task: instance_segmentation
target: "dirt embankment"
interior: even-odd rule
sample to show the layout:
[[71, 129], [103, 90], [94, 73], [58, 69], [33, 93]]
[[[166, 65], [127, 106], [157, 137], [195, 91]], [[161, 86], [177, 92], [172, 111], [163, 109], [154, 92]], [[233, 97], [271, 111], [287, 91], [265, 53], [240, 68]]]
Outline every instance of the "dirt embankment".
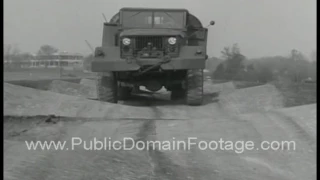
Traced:
[[[5, 132], [4, 137], [4, 171], [5, 179], [128, 179], [155, 179], [168, 180], [175, 179], [179, 180], [194, 179], [277, 179], [281, 180], [304, 179], [316, 179], [315, 127], [316, 117], [315, 104], [305, 107], [296, 107], [296, 109], [282, 109], [281, 93], [273, 85], [265, 85], [242, 89], [235, 89], [234, 84], [230, 83], [217, 85], [207, 84], [205, 92], [206, 102], [203, 106], [195, 107], [189, 107], [180, 102], [170, 102], [168, 94], [147, 94], [137, 95], [128, 101], [117, 104], [104, 103], [88, 99], [86, 94], [90, 91], [81, 91], [82, 87], [95, 85], [89, 80], [79, 80], [68, 82], [54, 81], [16, 83], [16, 85], [5, 84], [4, 93], [5, 118], [4, 123]], [[216, 141], [220, 138], [234, 142], [239, 141], [252, 141], [256, 143], [266, 140], [294, 140], [297, 144], [297, 151], [246, 151], [236, 154], [234, 150], [201, 150], [195, 146], [188, 150], [181, 149], [169, 150], [148, 150], [149, 146], [131, 150], [86, 150], [83, 143], [72, 150], [40, 150], [28, 150], [25, 141], [44, 141], [66, 142], [67, 147], [71, 148], [72, 140], [76, 137], [87, 143], [88, 148], [95, 137], [99, 140], [110, 137], [113, 141], [129, 137], [139, 142], [156, 141], [188, 140], [191, 136], [203, 141]], [[228, 93], [219, 93], [218, 99], [213, 95], [217, 89]]]

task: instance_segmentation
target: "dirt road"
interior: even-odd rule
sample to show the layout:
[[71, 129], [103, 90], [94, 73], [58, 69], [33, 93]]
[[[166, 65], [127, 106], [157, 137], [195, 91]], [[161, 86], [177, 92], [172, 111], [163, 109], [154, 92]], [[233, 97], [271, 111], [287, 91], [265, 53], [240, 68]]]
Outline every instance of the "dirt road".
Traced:
[[[134, 99], [115, 106], [100, 114], [94, 114], [92, 108], [98, 105], [88, 105], [96, 101], [77, 100], [80, 104], [85, 102], [85, 106], [73, 114], [77, 117], [62, 118], [34, 117], [25, 119], [10, 117], [5, 117], [4, 170], [4, 179], [23, 179], [27, 180], [44, 179], [72, 179], [131, 180], [135, 179], [184, 180], [213, 180], [247, 180], [268, 179], [287, 180], [316, 179], [316, 135], [314, 126], [316, 122], [316, 105], [311, 105], [305, 108], [287, 109], [273, 109], [268, 106], [267, 110], [257, 108], [255, 112], [251, 106], [250, 112], [244, 110], [244, 104], [241, 103], [241, 112], [237, 113], [236, 106], [230, 106], [230, 102], [226, 106], [221, 102], [210, 101], [211, 97], [207, 96], [207, 103], [200, 107], [190, 107], [183, 105], [179, 102], [169, 102], [166, 95], [144, 95], [139, 97], [139, 102]], [[241, 148], [231, 150], [211, 149], [202, 150], [198, 145], [192, 145], [190, 149], [184, 147], [183, 143], [174, 148], [173, 144], [179, 140], [186, 142], [193, 138], [193, 142], [206, 141], [219, 141], [221, 137], [225, 141], [253, 141], [257, 146], [263, 141], [296, 141], [296, 150], [245, 150], [241, 152]], [[107, 145], [105, 150], [88, 150], [94, 137], [103, 142], [104, 137], [113, 142], [118, 140], [123, 142], [124, 138], [131, 138], [127, 142], [128, 147], [132, 147], [135, 139], [135, 149], [129, 150], [116, 150]], [[66, 141], [67, 150], [40, 150], [28, 150], [25, 142], [36, 141]], [[172, 142], [170, 149], [166, 149], [162, 146], [152, 150], [152, 146], [140, 147], [148, 141]], [[12, 101], [14, 94], [8, 93], [11, 89], [7, 88], [7, 111], [13, 113], [14, 102], [20, 104], [21, 96]], [[232, 101], [237, 105], [243, 99], [239, 98], [247, 93], [254, 95], [251, 91], [247, 92], [242, 91], [238, 95], [234, 92], [227, 101]], [[71, 96], [64, 95], [61, 101], [71, 103], [75, 101]], [[36, 96], [30, 97], [25, 94], [22, 101], [33, 100], [39, 100]], [[41, 102], [48, 102], [57, 99], [52, 93], [51, 99], [42, 98]], [[44, 107], [35, 107], [34, 111], [40, 114]], [[40, 91], [37, 95], [46, 96], [48, 92]], [[269, 105], [273, 104], [274, 100], [265, 99]], [[72, 140], [76, 141], [79, 145], [72, 147]], [[30, 103], [23, 106], [25, 112]], [[103, 108], [110, 104], [98, 104]], [[106, 113], [109, 118], [103, 118]], [[297, 115], [292, 115], [293, 111]], [[134, 118], [130, 119], [131, 114]], [[59, 112], [64, 110], [60, 108]]]

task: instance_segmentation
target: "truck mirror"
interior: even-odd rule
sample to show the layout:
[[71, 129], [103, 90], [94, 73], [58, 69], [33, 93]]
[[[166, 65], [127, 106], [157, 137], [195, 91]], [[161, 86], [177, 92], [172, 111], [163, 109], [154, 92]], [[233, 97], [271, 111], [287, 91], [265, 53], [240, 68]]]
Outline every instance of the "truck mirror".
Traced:
[[210, 25], [213, 26], [215, 23], [215, 21], [210, 21]]

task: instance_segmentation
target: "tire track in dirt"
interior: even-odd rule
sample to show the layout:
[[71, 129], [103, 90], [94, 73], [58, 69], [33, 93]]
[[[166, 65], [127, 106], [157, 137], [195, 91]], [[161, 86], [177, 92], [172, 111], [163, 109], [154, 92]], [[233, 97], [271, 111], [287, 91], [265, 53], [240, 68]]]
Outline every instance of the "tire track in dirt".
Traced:
[[288, 127], [293, 130], [295, 137], [295, 138], [299, 139], [297, 138], [301, 139], [301, 141], [305, 142], [310, 146], [315, 149], [316, 147], [316, 137], [314, 137], [310, 134], [303, 128], [291, 117], [287, 116], [282, 113], [278, 111], [272, 111], [268, 114], [270, 114], [270, 116], [274, 116], [276, 118], [284, 120], [282, 121], [283, 125], [280, 126], [283, 126], [284, 124]]
[[[179, 166], [174, 164], [171, 159], [167, 157], [164, 153], [160, 151], [155, 147], [150, 145], [149, 147], [144, 147], [144, 150], [147, 151], [148, 158], [150, 165], [153, 169], [152, 176], [156, 179], [162, 180], [166, 179], [171, 180], [184, 180], [188, 179], [188, 174], [187, 170]], [[144, 142], [144, 144], [148, 144], [147, 141], [153, 141], [153, 142], [157, 141], [156, 122], [158, 120], [163, 116], [162, 112], [157, 108], [153, 100], [156, 97], [152, 96], [152, 99], [142, 102], [144, 105], [149, 106], [153, 111], [155, 115], [155, 118], [150, 120], [144, 120], [144, 122], [140, 128], [138, 133], [136, 134], [136, 138], [135, 142], [140, 141]]]
[[[118, 179], [123, 179], [129, 173], [135, 174], [133, 176], [141, 175], [140, 173], [147, 172], [144, 179], [148, 176], [151, 179], [171, 179], [175, 180], [184, 179], [191, 179], [190, 175], [205, 179], [204, 177], [207, 172], [207, 177], [213, 177], [216, 179], [228, 179], [228, 177], [233, 177], [233, 179], [245, 179], [248, 174], [260, 172], [267, 174], [268, 179], [272, 179], [270, 173], [273, 169], [266, 171], [269, 165], [268, 163], [263, 164], [263, 159], [274, 158], [275, 163], [280, 161], [291, 162], [287, 160], [287, 156], [281, 159], [282, 154], [274, 155], [270, 153], [248, 154], [248, 156], [233, 155], [227, 152], [218, 153], [194, 151], [184, 156], [181, 154], [177, 155], [189, 166], [178, 165], [172, 156], [177, 156], [173, 154], [170, 159], [170, 152], [166, 153], [156, 150], [148, 150], [146, 146], [141, 154], [137, 151], [125, 152], [97, 152], [91, 153], [83, 151], [78, 151], [74, 153], [60, 153], [54, 152], [49, 154], [44, 154], [38, 159], [32, 159], [41, 155], [36, 153], [31, 154], [33, 157], [26, 158], [22, 165], [27, 166], [15, 171], [23, 177], [23, 172], [27, 173], [24, 179], [35, 179], [41, 177], [41, 179], [71, 178], [76, 179], [91, 179], [89, 178], [103, 179], [102, 176], [113, 171], [111, 175]], [[136, 141], [141, 141], [146, 142], [150, 140], [155, 141], [165, 134], [168, 137], [177, 134], [172, 132], [178, 131], [183, 136], [189, 136], [191, 131], [195, 135], [204, 138], [208, 138], [215, 135], [226, 135], [230, 132], [229, 138], [233, 139], [254, 137], [257, 141], [262, 140], [263, 136], [268, 133], [263, 129], [269, 126], [263, 126], [250, 120], [240, 122], [235, 117], [239, 114], [233, 114], [227, 117], [228, 111], [222, 112], [214, 116], [220, 119], [225, 112], [226, 122], [217, 123], [216, 119], [210, 119], [205, 122], [180, 121], [178, 128], [173, 128], [171, 134], [167, 124], [168, 118], [166, 122], [160, 120], [166, 115], [152, 98], [138, 103], [144, 106], [148, 106], [152, 111], [152, 116], [148, 119], [130, 119], [122, 121], [98, 122], [90, 122], [83, 126], [73, 126], [68, 131], [69, 137], [76, 135], [89, 139], [93, 136], [101, 136], [106, 134], [118, 138], [123, 135], [132, 135], [136, 136]], [[274, 131], [270, 126], [269, 130], [275, 132], [275, 136], [286, 136], [285, 132]], [[257, 164], [262, 166], [257, 170], [247, 170], [245, 166], [252, 167]], [[216, 132], [209, 132], [210, 123], [219, 127], [212, 127]], [[112, 114], [116, 113], [117, 107], [113, 107], [108, 113]], [[274, 115], [274, 121], [280, 120], [279, 116]], [[291, 125], [292, 129], [300, 130], [295, 125]], [[213, 169], [218, 169], [218, 171], [208, 175]], [[311, 139], [305, 134], [303, 134], [306, 140]], [[138, 162], [148, 160], [145, 164]], [[38, 175], [35, 169], [39, 169], [40, 173]], [[247, 161], [241, 161], [242, 156]], [[227, 158], [231, 162], [224, 162]], [[237, 175], [238, 170], [243, 172]], [[97, 175], [94, 177], [94, 173], [101, 173]], [[198, 115], [193, 110], [192, 114]], [[260, 131], [254, 125], [258, 125]], [[199, 113], [205, 110], [202, 108]], [[136, 169], [143, 169], [140, 172]], [[194, 160], [197, 164], [192, 164]], [[151, 168], [146, 167], [150, 164]], [[105, 133], [107, 131], [114, 133]], [[304, 167], [310, 167], [308, 164]], [[190, 122], [189, 126], [185, 125]], [[141, 114], [145, 114], [142, 110]], [[225, 132], [221, 132], [223, 128]], [[183, 124], [185, 128], [181, 127]], [[85, 176], [86, 173], [90, 174]]]
[[[21, 148], [14, 148], [22, 154], [21, 157], [17, 157], [15, 163], [7, 167], [6, 176], [7, 179], [18, 179], [22, 177], [25, 179], [51, 179], [59, 177], [63, 179], [74, 178], [79, 179], [93, 178], [94, 172], [104, 169], [109, 162], [111, 167], [109, 165], [106, 171], [97, 176], [97, 180], [106, 173], [116, 178], [127, 176], [121, 173], [134, 173], [133, 167], [137, 165], [143, 167], [145, 166], [137, 163], [137, 159], [144, 158], [148, 161], [151, 168], [145, 170], [144, 174], [151, 179], [183, 179], [187, 179], [186, 170], [178, 166], [174, 165], [172, 161], [163, 153], [156, 150], [152, 150], [143, 152], [135, 151], [130, 152], [126, 151], [111, 151], [107, 153], [101, 152], [92, 153], [87, 151], [80, 150], [72, 152], [50, 151], [32, 151], [26, 152], [26, 148], [21, 143]], [[101, 136], [102, 130], [104, 126], [113, 126], [112, 130], [109, 135], [116, 138], [125, 135], [131, 135], [135, 136], [137, 140], [143, 141], [152, 140], [156, 140], [156, 122], [163, 116], [161, 112], [154, 104], [152, 99], [140, 103], [153, 109], [155, 119], [148, 120], [126, 121], [90, 122], [86, 121], [84, 126], [82, 122], [78, 123], [73, 122], [64, 128], [65, 133], [59, 135], [56, 140], [68, 140], [70, 137], [77, 136], [90, 139], [92, 135]], [[129, 169], [121, 169], [116, 172], [113, 172], [118, 165], [127, 167]], [[139, 176], [142, 174], [137, 172], [133, 176]], [[69, 122], [61, 121], [63, 124]], [[88, 175], [83, 174], [87, 171]], [[135, 171], [138, 171], [142, 168], [139, 168]], [[131, 162], [133, 159], [136, 163]], [[12, 162], [7, 160], [6, 162]]]

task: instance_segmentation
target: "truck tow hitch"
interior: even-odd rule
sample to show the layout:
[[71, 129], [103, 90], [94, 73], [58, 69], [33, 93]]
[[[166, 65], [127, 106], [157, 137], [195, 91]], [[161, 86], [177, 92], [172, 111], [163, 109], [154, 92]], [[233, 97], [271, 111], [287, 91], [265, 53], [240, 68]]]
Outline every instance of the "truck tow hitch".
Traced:
[[147, 68], [142, 71], [141, 71], [137, 74], [136, 75], [136, 76], [140, 76], [145, 73], [156, 68], [157, 68], [163, 64], [169, 63], [171, 61], [170, 57], [165, 57], [163, 61], [159, 62], [158, 63], [151, 66]]

